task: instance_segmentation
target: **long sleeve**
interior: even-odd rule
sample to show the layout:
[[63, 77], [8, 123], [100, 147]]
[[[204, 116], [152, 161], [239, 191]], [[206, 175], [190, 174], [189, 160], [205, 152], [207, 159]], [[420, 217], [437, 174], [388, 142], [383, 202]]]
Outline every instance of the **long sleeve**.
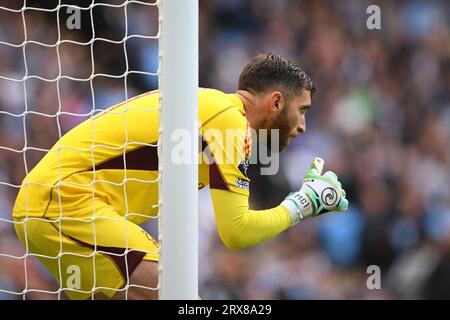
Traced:
[[222, 240], [227, 247], [233, 250], [237, 250], [251, 246], [272, 238], [291, 226], [291, 218], [289, 212], [285, 207], [280, 205], [274, 208], [265, 210], [249, 210], [248, 197], [244, 195], [224, 190], [216, 189], [211, 189], [212, 200], [219, 234]]

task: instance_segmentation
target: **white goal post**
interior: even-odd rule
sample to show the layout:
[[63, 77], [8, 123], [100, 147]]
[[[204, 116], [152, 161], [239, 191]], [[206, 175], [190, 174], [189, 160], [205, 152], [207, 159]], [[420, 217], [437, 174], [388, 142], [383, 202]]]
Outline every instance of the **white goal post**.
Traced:
[[[160, 66], [161, 136], [159, 146], [160, 170], [161, 174], [160, 187], [159, 241], [160, 245], [160, 278], [159, 299], [197, 299], [198, 295], [198, 155], [198, 109], [197, 104], [198, 74], [198, 0], [160, 0]], [[171, 156], [171, 151], [176, 142], [171, 135], [174, 130], [184, 130], [192, 139], [189, 147], [191, 151], [191, 162], [184, 164], [175, 164]]]

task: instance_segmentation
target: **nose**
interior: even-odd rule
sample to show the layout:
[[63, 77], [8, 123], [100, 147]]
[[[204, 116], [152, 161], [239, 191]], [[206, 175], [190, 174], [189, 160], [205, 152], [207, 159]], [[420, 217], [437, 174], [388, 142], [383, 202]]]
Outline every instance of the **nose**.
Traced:
[[299, 121], [297, 125], [297, 130], [298, 134], [302, 133], [301, 134], [305, 133], [306, 129], [306, 123], [305, 118], [306, 117], [302, 116]]

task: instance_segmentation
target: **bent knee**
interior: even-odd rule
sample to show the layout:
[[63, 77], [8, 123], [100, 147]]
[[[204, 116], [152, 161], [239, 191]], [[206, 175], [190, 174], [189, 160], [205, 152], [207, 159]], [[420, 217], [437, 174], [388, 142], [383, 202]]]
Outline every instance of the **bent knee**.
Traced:
[[116, 299], [137, 300], [154, 300], [158, 299], [158, 263], [154, 261], [142, 260], [133, 272], [129, 280], [126, 284], [123, 289], [113, 296], [112, 299]]

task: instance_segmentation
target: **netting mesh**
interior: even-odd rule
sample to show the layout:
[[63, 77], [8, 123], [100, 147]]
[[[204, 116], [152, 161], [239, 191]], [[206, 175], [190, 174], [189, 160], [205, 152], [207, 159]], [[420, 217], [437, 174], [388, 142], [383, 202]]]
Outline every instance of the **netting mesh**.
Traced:
[[[58, 262], [60, 278], [64, 272], [78, 273], [75, 266], [69, 270], [62, 270], [60, 260], [66, 255], [75, 255], [70, 252], [64, 252], [61, 241], [58, 255], [47, 256], [34, 253], [30, 249], [25, 228], [25, 245], [20, 244], [14, 231], [14, 225], [25, 225], [31, 221], [49, 221], [38, 217], [27, 217], [22, 221], [13, 221], [11, 214], [15, 199], [25, 177], [37, 163], [68, 130], [111, 106], [143, 92], [158, 88], [158, 4], [154, 1], [31, 1], [2, 1], [0, 3], [0, 234], [0, 299], [15, 299], [66, 298], [62, 293], [71, 290], [92, 295], [103, 287], [97, 285], [94, 272], [93, 287], [89, 291], [77, 289], [77, 281], [73, 281], [75, 288], [67, 287], [62, 278], [56, 283], [36, 258], [52, 259]], [[122, 150], [125, 170], [127, 167], [125, 154], [128, 149], [137, 145], [157, 148], [156, 144], [132, 141], [125, 134], [125, 142], [119, 148], [106, 145], [92, 144], [90, 148], [76, 151], [91, 153], [94, 178], [91, 183], [77, 186], [92, 187], [93, 202], [96, 183], [104, 183], [123, 187], [125, 210], [122, 220], [125, 228], [125, 251], [118, 253], [107, 252], [111, 255], [127, 256], [131, 251], [126, 240], [126, 223], [130, 216], [146, 218], [145, 214], [129, 211], [127, 200], [127, 183], [157, 183], [158, 179], [144, 180], [127, 177], [126, 169], [122, 181], [116, 182], [96, 179], [94, 153], [97, 148], [113, 148]], [[96, 253], [104, 253], [96, 244], [95, 226], [96, 213], [89, 220], [64, 215], [62, 200], [58, 199], [60, 206], [60, 217], [51, 221], [59, 226], [59, 238], [63, 237], [61, 225], [65, 221], [77, 221], [92, 224], [93, 252], [87, 255], [77, 254], [81, 258], [91, 258], [95, 269]], [[58, 181], [44, 186], [55, 188], [59, 196], [59, 189], [64, 183], [78, 185], [72, 182], [63, 182], [61, 172]], [[151, 233], [157, 233], [156, 224], [152, 219], [144, 226]], [[135, 107], [131, 104], [118, 114], [123, 114], [125, 133], [127, 129], [126, 112]], [[127, 279], [125, 286], [117, 290], [126, 292], [131, 285]], [[59, 154], [62, 148], [57, 148], [50, 151]], [[95, 130], [92, 124], [92, 137], [95, 142]], [[128, 270], [127, 258], [124, 266]], [[156, 108], [150, 112], [159, 112]]]

